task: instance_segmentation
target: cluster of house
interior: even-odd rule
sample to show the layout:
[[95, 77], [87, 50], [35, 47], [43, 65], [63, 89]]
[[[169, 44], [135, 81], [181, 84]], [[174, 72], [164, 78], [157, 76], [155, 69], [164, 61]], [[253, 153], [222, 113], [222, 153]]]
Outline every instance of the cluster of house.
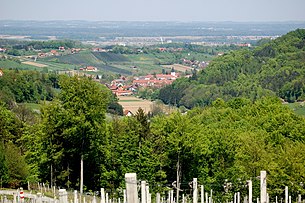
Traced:
[[99, 70], [95, 67], [93, 66], [87, 66], [83, 68], [80, 68], [81, 71], [96, 72]]
[[183, 58], [182, 57], [181, 61], [183, 65], [192, 66], [190, 67], [197, 68], [204, 68], [208, 66], [209, 62], [194, 60], [195, 61], [187, 59]]
[[179, 52], [183, 51], [183, 48], [159, 48], [157, 49], [161, 52]]
[[0, 52], [4, 52], [8, 49], [5, 48], [1, 48], [0, 46]]
[[137, 92], [138, 88], [142, 87], [147, 88], [147, 87], [160, 88], [173, 83], [176, 79], [180, 77], [180, 75], [179, 74], [175, 72], [171, 72], [171, 74], [151, 74], [144, 76], [140, 76], [134, 77], [133, 82], [126, 80], [125, 76], [118, 79], [113, 80], [110, 85], [107, 85], [108, 87], [115, 95], [120, 96], [127, 96], [132, 95], [136, 92]]
[[42, 58], [46, 57], [55, 56], [60, 56], [62, 53], [63, 52], [66, 54], [73, 54], [78, 53], [82, 50], [79, 48], [75, 48], [69, 49], [71, 48], [66, 49], [66, 48], [62, 46], [57, 49], [59, 50], [51, 50], [48, 52], [47, 53], [41, 52], [38, 53], [38, 57]]

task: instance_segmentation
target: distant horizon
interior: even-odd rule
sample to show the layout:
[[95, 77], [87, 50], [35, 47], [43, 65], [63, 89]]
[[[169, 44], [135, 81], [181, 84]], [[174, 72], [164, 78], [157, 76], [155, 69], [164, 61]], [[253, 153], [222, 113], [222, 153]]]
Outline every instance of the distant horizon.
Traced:
[[304, 13], [305, 4], [305, 0], [254, 0], [216, 0], [212, 1], [208, 0], [156, 0], [152, 1], [148, 0], [114, 0], [110, 1], [102, 0], [89, 0], [85, 1], [79, 0], [57, 0], [41, 2], [34, 0], [21, 1], [19, 0], [1, 0], [0, 15], [0, 20], [17, 20], [40, 21], [71, 21], [76, 20], [113, 22], [114, 21], [125, 21], [129, 22], [133, 21], [138, 22], [138, 21], [145, 22], [149, 21], [154, 22], [213, 22], [281, 22], [305, 21], [305, 11]]
[[196, 20], [188, 20], [190, 21], [182, 20], [95, 20], [75, 19], [71, 20], [63, 19], [57, 19], [51, 20], [53, 19], [48, 20], [28, 19], [0, 19], [0, 21], [22, 21], [51, 22], [65, 22], [69, 21], [82, 22], [170, 22], [189, 23], [291, 23], [289, 22], [298, 23], [305, 23], [305, 20], [288, 20], [268, 21], [231, 21], [227, 20], [219, 21], [205, 20], [207, 21], [201, 20], [202, 21]]

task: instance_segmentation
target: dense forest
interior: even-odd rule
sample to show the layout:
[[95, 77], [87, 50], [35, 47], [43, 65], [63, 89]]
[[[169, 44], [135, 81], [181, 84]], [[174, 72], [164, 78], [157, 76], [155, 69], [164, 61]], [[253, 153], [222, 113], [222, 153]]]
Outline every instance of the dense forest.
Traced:
[[[173, 101], [177, 104], [188, 99], [193, 102], [188, 107], [196, 107], [184, 114], [177, 112], [167, 115], [149, 116], [140, 108], [134, 116], [124, 117], [113, 115], [112, 119], [106, 119], [106, 113], [109, 109], [110, 103], [116, 100], [106, 87], [86, 77], [70, 77], [62, 75], [13, 70], [4, 70], [0, 82], [0, 180], [2, 186], [14, 188], [24, 185], [28, 181], [32, 183], [43, 182], [71, 190], [79, 188], [80, 170], [80, 160], [84, 160], [84, 179], [85, 191], [98, 189], [103, 186], [108, 191], [116, 191], [116, 195], [122, 195], [119, 189], [125, 187], [124, 174], [128, 172], [136, 172], [139, 180], [148, 180], [152, 192], [163, 192], [172, 187], [172, 183], [178, 178], [184, 193], [191, 194], [191, 189], [188, 184], [195, 177], [208, 190], [213, 189], [216, 202], [232, 199], [234, 192], [240, 191], [243, 196], [247, 193], [246, 181], [252, 178], [254, 189], [254, 198], [259, 196], [259, 182], [258, 178], [260, 170], [266, 170], [268, 177], [268, 192], [272, 201], [275, 196], [284, 197], [284, 187], [288, 186], [293, 199], [299, 194], [305, 195], [305, 167], [305, 118], [297, 115], [282, 103], [277, 94], [283, 93], [288, 95], [291, 100], [300, 100], [304, 94], [297, 94], [297, 80], [302, 84], [304, 61], [300, 55], [304, 54], [304, 30], [297, 30], [273, 41], [264, 44], [252, 51], [240, 50], [228, 54], [215, 60], [210, 67], [188, 79], [179, 80], [167, 88], [179, 87], [189, 91], [179, 91], [175, 89], [177, 96]], [[34, 112], [23, 104], [26, 102], [38, 102], [42, 106], [39, 112]], [[273, 62], [278, 65], [270, 66]]]
[[[259, 183], [256, 178], [262, 169], [267, 170], [269, 194], [282, 196], [284, 185], [289, 185], [291, 193], [294, 197], [299, 193], [304, 194], [305, 190], [300, 183], [305, 181], [304, 151], [305, 119], [296, 115], [286, 107], [282, 105], [279, 99], [272, 97], [261, 98], [254, 102], [248, 99], [236, 98], [226, 102], [220, 98], [213, 102], [210, 107], [202, 108], [195, 108], [184, 115], [178, 112], [167, 116], [148, 117], [140, 108], [134, 117], [114, 117], [110, 122], [105, 119], [106, 110], [111, 97], [108, 90], [101, 85], [87, 78], [81, 78], [64, 76], [59, 78], [60, 91], [55, 96], [53, 100], [45, 103], [42, 108], [40, 114], [36, 114], [22, 106], [11, 109], [3, 102], [0, 106], [1, 138], [0, 158], [1, 184], [6, 187], [17, 187], [29, 181], [33, 182], [42, 181], [58, 186], [73, 189], [79, 187], [80, 158], [84, 159], [85, 177], [84, 182], [87, 190], [97, 190], [101, 187], [105, 187], [109, 191], [124, 187], [124, 173], [129, 172], [137, 172], [139, 180], [147, 180], [150, 184], [152, 191], [163, 191], [177, 179], [178, 172], [181, 185], [185, 192], [191, 192], [188, 183], [194, 177], [198, 177], [199, 183], [204, 184], [207, 189], [213, 189], [219, 200], [224, 200], [237, 191], [246, 192], [245, 184], [247, 179], [253, 179], [256, 197], [259, 191]], [[223, 187], [227, 180], [231, 186], [227, 191]]]
[[171, 85], [161, 89], [158, 96], [164, 103], [191, 108], [198, 106], [202, 106], [209, 105], [218, 98], [222, 98], [226, 101], [236, 97], [247, 97], [253, 101], [264, 96], [277, 96], [288, 102], [292, 102], [305, 100], [305, 29], [298, 29], [274, 40], [264, 43], [252, 50], [245, 49], [230, 52], [212, 61], [209, 66], [189, 79], [184, 78], [176, 81]]

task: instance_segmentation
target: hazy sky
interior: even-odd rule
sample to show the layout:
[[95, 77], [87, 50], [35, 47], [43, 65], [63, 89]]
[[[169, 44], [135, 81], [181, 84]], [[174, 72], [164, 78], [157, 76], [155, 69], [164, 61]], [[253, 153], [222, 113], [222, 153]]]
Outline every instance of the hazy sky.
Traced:
[[305, 0], [0, 0], [0, 20], [6, 19], [10, 20], [83, 20], [106, 21], [289, 21], [294, 20], [301, 21], [305, 21]]

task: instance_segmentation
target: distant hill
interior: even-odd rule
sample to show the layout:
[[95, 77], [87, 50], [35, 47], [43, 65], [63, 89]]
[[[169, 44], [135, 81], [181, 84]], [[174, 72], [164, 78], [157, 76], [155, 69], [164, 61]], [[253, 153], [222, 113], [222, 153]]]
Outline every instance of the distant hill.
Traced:
[[196, 106], [201, 106], [208, 105], [219, 97], [225, 100], [235, 97], [245, 97], [254, 100], [269, 95], [276, 95], [286, 101], [291, 102], [305, 100], [305, 29], [298, 29], [283, 36], [259, 46], [252, 50], [245, 49], [231, 52], [213, 60], [207, 68], [196, 74], [190, 79], [181, 79], [176, 81], [171, 85], [160, 90], [159, 98], [166, 103], [180, 106], [183, 105], [189, 108]]

